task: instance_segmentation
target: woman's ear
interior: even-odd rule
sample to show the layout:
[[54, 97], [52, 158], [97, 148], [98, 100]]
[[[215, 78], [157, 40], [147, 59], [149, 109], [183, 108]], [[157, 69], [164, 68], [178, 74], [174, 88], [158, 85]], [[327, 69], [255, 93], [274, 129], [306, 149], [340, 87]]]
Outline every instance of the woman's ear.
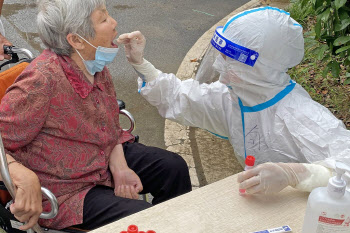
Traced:
[[79, 36], [75, 34], [69, 33], [66, 37], [66, 38], [68, 42], [72, 47], [73, 48], [80, 50], [85, 48], [84, 41]]

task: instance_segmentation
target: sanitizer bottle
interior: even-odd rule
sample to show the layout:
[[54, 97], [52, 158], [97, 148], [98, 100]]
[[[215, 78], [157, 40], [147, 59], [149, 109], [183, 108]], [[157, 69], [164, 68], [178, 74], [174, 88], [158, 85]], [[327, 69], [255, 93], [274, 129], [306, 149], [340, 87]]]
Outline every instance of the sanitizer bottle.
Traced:
[[350, 193], [346, 191], [346, 182], [342, 179], [342, 175], [347, 171], [350, 172], [348, 167], [344, 163], [337, 162], [335, 171], [337, 175], [331, 178], [330, 179], [327, 187], [320, 187], [313, 190], [309, 196], [307, 206], [302, 232], [303, 233], [350, 233]]

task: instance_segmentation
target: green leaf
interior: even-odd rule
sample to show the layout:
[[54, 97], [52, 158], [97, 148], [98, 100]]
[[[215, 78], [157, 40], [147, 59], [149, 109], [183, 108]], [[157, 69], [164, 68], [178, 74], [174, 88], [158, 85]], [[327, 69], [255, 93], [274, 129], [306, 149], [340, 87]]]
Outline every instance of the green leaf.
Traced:
[[335, 46], [339, 46], [345, 44], [350, 41], [350, 36], [343, 36], [338, 38], [334, 41], [333, 45], [334, 44]]
[[349, 49], [350, 49], [350, 45], [347, 46], [343, 47], [342, 47], [338, 49], [337, 49], [335, 53], [338, 54]]
[[346, 59], [345, 60], [343, 65], [346, 67], [350, 67], [350, 60]]
[[328, 35], [324, 35], [320, 38], [327, 41], [334, 41], [336, 38], [333, 36]]
[[324, 55], [325, 51], [329, 48], [328, 45], [322, 45], [320, 48], [319, 52], [317, 54], [317, 59], [320, 60], [324, 57]]
[[325, 77], [326, 77], [328, 73], [331, 68], [331, 63], [330, 61], [324, 69], [323, 68], [322, 76]]
[[347, 77], [345, 81], [344, 82], [345, 86], [346, 85], [350, 84], [350, 77]]
[[335, 0], [335, 6], [337, 10], [346, 4], [347, 0]]
[[347, 57], [347, 53], [348, 52], [344, 51], [338, 54], [339, 58], [342, 58], [343, 59]]
[[328, 52], [321, 61], [325, 63], [326, 62], [328, 62], [326, 61], [330, 59], [330, 55]]
[[350, 18], [348, 19], [342, 20], [340, 24], [336, 24], [335, 27], [335, 31], [340, 31], [344, 29], [349, 25], [350, 25]]
[[325, 1], [322, 0], [316, 0], [315, 3], [315, 8], [316, 10], [322, 6], [323, 6], [323, 2]]
[[307, 6], [307, 5], [309, 2], [309, 0], [302, 0], [301, 3], [301, 7], [303, 7]]
[[330, 13], [331, 8], [326, 9], [323, 13], [322, 12], [319, 16], [321, 20], [321, 21], [325, 22], [329, 19]]
[[316, 33], [315, 37], [316, 39], [320, 38], [322, 26], [321, 25], [321, 20], [317, 20], [315, 27], [315, 33]]
[[350, 17], [349, 13], [345, 10], [344, 9], [340, 9], [338, 13], [339, 14], [339, 18], [340, 20], [344, 20], [350, 18]]
[[[322, 29], [321, 32], [320, 39], [328, 41], [326, 42], [328, 43], [330, 35], [329, 37], [328, 32], [328, 30], [326, 29]], [[326, 27], [325, 25], [324, 27]]]
[[317, 44], [315, 43], [310, 43], [312, 42], [308, 43], [305, 43], [305, 51], [311, 51], [315, 49]]
[[350, 78], [350, 73], [347, 72], [345, 77]]
[[318, 54], [320, 50], [320, 46], [318, 46], [316, 47], [312, 48], [311, 47], [310, 52], [316, 56], [318, 55], [316, 54]]
[[334, 77], [338, 77], [340, 72], [340, 66], [338, 62], [336, 61], [332, 61], [331, 64], [331, 72], [333, 76]]
[[304, 36], [308, 38], [314, 37], [315, 35], [315, 31], [313, 27], [311, 30], [304, 33]]

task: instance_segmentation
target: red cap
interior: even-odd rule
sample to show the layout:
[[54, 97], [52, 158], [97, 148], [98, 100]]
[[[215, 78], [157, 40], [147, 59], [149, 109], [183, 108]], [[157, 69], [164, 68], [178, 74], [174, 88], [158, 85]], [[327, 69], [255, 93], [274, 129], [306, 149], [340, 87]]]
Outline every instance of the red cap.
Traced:
[[135, 225], [130, 225], [127, 230], [128, 233], [138, 233], [138, 227]]
[[152, 230], [148, 230], [147, 233], [156, 233], [156, 232]]
[[248, 155], [245, 160], [245, 164], [248, 166], [254, 166], [255, 161], [255, 157], [251, 155]]
[[137, 232], [140, 233], [145, 233], [147, 232], [141, 231]]

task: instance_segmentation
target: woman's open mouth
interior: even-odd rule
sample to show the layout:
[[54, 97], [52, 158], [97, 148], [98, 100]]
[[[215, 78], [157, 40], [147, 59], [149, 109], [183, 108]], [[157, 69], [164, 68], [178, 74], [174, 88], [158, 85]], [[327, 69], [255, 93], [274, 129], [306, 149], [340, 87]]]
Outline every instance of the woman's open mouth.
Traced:
[[116, 43], [116, 39], [111, 42], [111, 47], [118, 48], [118, 45]]

